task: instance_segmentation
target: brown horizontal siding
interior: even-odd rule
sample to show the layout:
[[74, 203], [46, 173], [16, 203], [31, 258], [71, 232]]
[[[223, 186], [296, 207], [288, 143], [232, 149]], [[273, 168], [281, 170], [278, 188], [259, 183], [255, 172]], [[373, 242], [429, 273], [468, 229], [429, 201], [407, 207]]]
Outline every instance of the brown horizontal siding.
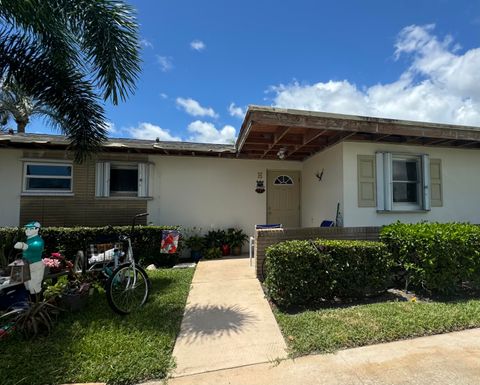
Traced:
[[[73, 164], [73, 188], [74, 196], [22, 196], [20, 203], [20, 224], [33, 220], [37, 220], [44, 226], [80, 226], [130, 225], [133, 215], [147, 211], [147, 200], [131, 198], [125, 199], [111, 198], [95, 198], [95, 159], [91, 159], [80, 165]], [[24, 151], [24, 158], [53, 159], [68, 159], [70, 155], [62, 151], [37, 152], [31, 151]], [[113, 154], [99, 154], [97, 159], [124, 161], [147, 161], [149, 157], [139, 154], [124, 154], [120, 156]], [[142, 218], [144, 224], [146, 219]]]
[[318, 227], [300, 228], [262, 229], [256, 230], [255, 239], [255, 248], [254, 250], [256, 262], [256, 273], [258, 278], [262, 278], [262, 267], [265, 256], [266, 248], [274, 244], [289, 240], [304, 240], [321, 238], [328, 239], [353, 240], [367, 240], [374, 241], [378, 240], [380, 227], [334, 227], [330, 228]]

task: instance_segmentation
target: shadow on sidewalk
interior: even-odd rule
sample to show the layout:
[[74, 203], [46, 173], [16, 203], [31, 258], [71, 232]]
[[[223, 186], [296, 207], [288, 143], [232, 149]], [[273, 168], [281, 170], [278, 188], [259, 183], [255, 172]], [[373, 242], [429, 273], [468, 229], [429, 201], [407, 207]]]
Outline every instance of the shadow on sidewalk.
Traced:
[[191, 344], [201, 339], [216, 339], [226, 335], [229, 336], [233, 334], [241, 334], [246, 327], [254, 322], [258, 318], [251, 314], [248, 310], [237, 305], [231, 306], [220, 306], [212, 305], [200, 306], [196, 305], [187, 309], [185, 313], [179, 338], [184, 338], [187, 344]]

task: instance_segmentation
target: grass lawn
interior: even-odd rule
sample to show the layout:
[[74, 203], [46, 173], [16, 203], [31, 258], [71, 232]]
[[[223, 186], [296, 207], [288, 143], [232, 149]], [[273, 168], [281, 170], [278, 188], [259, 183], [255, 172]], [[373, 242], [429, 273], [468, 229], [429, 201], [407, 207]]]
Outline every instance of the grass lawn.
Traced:
[[63, 314], [51, 335], [31, 341], [26, 341], [16, 337], [0, 342], [0, 385], [28, 385], [53, 384], [77, 382], [107, 382], [111, 384], [132, 384], [145, 379], [165, 377], [172, 365], [171, 355], [176, 336], [179, 331], [181, 319], [193, 274], [193, 269], [178, 270], [166, 269], [148, 273], [152, 283], [151, 297], [145, 307], [136, 313], [123, 317], [117, 315], [110, 310], [105, 295], [101, 293], [92, 298], [87, 308], [79, 314]]
[[480, 300], [475, 299], [455, 302], [386, 302], [353, 306], [341, 308], [333, 308], [289, 314], [278, 309], [274, 310], [277, 320], [294, 357], [311, 353], [322, 353], [335, 351], [341, 349], [440, 333], [476, 327], [480, 327]]

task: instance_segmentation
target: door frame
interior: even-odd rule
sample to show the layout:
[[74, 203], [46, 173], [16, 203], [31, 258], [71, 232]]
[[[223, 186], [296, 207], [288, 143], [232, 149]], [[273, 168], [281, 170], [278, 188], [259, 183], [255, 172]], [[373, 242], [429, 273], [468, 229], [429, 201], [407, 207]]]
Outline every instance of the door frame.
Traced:
[[265, 215], [265, 223], [268, 223], [268, 210], [269, 198], [268, 200], [269, 195], [268, 190], [270, 187], [268, 182], [269, 180], [269, 174], [272, 172], [284, 172], [287, 174], [290, 172], [297, 172], [299, 176], [299, 181], [298, 179], [299, 187], [299, 197], [298, 201], [299, 217], [299, 227], [302, 227], [302, 186], [301, 182], [302, 178], [302, 170], [292, 169], [266, 169], [266, 184], [267, 192], [266, 196]]

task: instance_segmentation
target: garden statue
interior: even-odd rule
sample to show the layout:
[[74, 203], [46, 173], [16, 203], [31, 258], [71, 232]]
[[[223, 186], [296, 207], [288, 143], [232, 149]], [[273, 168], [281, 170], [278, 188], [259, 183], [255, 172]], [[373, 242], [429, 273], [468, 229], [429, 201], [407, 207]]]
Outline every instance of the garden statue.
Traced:
[[40, 223], [35, 221], [29, 223], [24, 226], [27, 238], [26, 242], [17, 242], [13, 247], [22, 251], [23, 258], [29, 262], [30, 266], [30, 280], [25, 282], [26, 289], [33, 295], [40, 293], [43, 279], [45, 266], [42, 261], [42, 255], [44, 248], [44, 240], [38, 235], [40, 227]]

